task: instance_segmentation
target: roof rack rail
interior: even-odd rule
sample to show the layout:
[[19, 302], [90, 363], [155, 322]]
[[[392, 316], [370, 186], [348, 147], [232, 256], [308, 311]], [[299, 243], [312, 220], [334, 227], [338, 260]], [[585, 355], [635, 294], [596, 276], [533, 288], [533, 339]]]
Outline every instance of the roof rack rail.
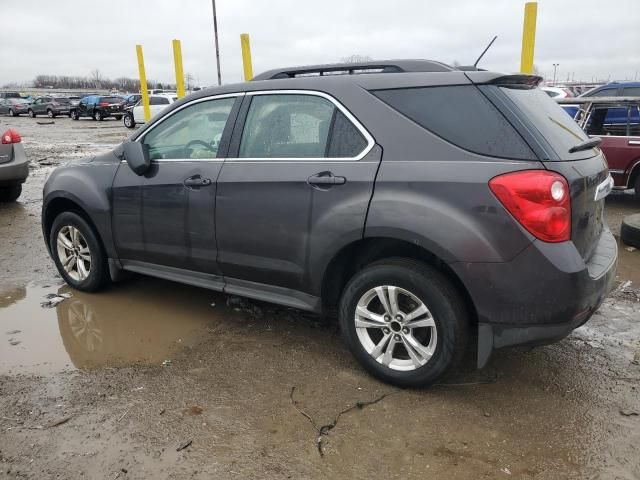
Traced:
[[342, 63], [315, 65], [275, 69], [266, 71], [253, 78], [254, 81], [312, 76], [324, 76], [346, 74], [387, 73], [420, 72], [445, 72], [457, 70], [455, 68], [440, 62], [428, 60], [416, 59], [418, 60], [390, 60], [352, 63]]

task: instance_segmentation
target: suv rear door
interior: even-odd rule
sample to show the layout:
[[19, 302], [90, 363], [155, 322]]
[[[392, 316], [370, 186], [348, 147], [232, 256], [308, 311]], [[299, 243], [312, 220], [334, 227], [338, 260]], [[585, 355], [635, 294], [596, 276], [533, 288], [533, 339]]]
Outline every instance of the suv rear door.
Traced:
[[[247, 92], [234, 131], [229, 153], [219, 177], [216, 207], [216, 229], [218, 233], [218, 262], [225, 279], [227, 292], [256, 296], [256, 290], [262, 290], [266, 299], [271, 295], [282, 295], [279, 301], [295, 306], [301, 298], [291, 294], [290, 290], [308, 292], [315, 296], [320, 294], [311, 287], [311, 279], [318, 276], [322, 259], [338, 248], [339, 244], [361, 238], [381, 152], [369, 134], [355, 118], [333, 98], [323, 93], [308, 91], [270, 91], [266, 92]], [[302, 302], [316, 301], [305, 297]]]

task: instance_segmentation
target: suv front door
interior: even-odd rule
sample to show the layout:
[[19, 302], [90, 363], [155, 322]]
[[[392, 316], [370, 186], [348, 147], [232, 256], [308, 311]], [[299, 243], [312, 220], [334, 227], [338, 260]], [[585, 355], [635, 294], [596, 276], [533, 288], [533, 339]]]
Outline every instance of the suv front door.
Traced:
[[[228, 157], [225, 161], [219, 178], [216, 211], [218, 239], [218, 263], [225, 278], [227, 292], [269, 299], [278, 294], [281, 302], [295, 306], [316, 302], [320, 292], [314, 282], [319, 276], [317, 272], [330, 252], [334, 252], [340, 243], [362, 238], [367, 208], [380, 158], [380, 150], [371, 137], [350, 113], [325, 93], [305, 91], [269, 92], [247, 92], [235, 128]], [[294, 290], [312, 294], [308, 296], [297, 295]]]
[[148, 145], [151, 162], [149, 170], [139, 178], [125, 164], [119, 168], [114, 181], [114, 235], [120, 259], [126, 264], [143, 262], [148, 267], [167, 267], [206, 274], [219, 275], [216, 260], [215, 209], [216, 183], [222, 162], [220, 145], [226, 125], [235, 104], [240, 101], [235, 95], [223, 98], [207, 99], [194, 102], [176, 111], [151, 127], [140, 141]]

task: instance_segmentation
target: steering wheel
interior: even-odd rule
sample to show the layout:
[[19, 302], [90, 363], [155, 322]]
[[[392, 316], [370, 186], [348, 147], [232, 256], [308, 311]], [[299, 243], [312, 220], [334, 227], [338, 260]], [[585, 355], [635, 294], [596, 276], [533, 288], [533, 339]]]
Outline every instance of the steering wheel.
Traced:
[[204, 147], [213, 153], [217, 153], [217, 152], [212, 145], [204, 141], [195, 139], [191, 141], [186, 144], [184, 148], [185, 158], [190, 158], [189, 153], [191, 149], [191, 147], [195, 145], [199, 145]]

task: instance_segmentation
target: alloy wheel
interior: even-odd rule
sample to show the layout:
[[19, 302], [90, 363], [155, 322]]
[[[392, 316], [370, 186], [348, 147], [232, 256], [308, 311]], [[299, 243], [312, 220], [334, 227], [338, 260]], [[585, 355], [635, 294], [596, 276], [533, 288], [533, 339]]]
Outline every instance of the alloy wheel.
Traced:
[[74, 280], [80, 282], [85, 280], [89, 277], [91, 270], [91, 253], [89, 247], [85, 238], [80, 231], [80, 230], [73, 226], [68, 225], [60, 228], [57, 238], [57, 251], [59, 260], [66, 273]]
[[367, 353], [378, 362], [393, 370], [402, 371], [411, 371], [426, 365], [432, 357], [436, 349], [438, 341], [437, 329], [434, 319], [426, 305], [414, 294], [400, 287], [385, 285], [372, 288], [363, 294], [357, 304], [354, 319], [357, 337]]

